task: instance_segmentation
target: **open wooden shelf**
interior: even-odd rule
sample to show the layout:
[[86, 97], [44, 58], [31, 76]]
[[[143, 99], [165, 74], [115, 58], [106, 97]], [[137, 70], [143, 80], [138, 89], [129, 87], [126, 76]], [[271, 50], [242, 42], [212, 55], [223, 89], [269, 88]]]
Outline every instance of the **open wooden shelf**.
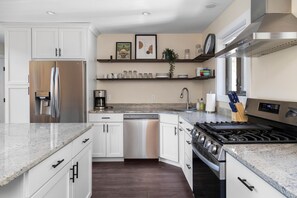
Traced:
[[214, 76], [203, 76], [201, 77], [185, 78], [128, 78], [114, 79], [98, 78], [97, 79], [97, 80], [104, 81], [135, 81], [135, 80], [139, 81], [143, 80], [141, 81], [161, 81], [176, 80], [174, 81], [179, 80], [202, 80], [213, 79], [216, 77]]
[[[98, 62], [103, 63], [168, 63], [168, 61], [164, 59], [144, 59], [146, 60], [138, 59], [122, 60], [110, 59], [97, 59]], [[202, 54], [193, 59], [178, 59], [177, 58], [176, 63], [192, 63], [199, 62], [197, 63], [203, 62], [210, 59], [210, 58], [214, 57], [214, 54]]]

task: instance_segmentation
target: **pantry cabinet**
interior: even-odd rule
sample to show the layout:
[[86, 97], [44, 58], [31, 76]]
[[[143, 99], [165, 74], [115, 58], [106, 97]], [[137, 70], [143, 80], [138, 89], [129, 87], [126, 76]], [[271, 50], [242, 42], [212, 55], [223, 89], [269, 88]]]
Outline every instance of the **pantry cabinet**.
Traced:
[[86, 58], [86, 30], [82, 28], [32, 28], [32, 58], [37, 59], [65, 58], [66, 59], [81, 59]]
[[89, 114], [89, 121], [93, 123], [94, 123], [94, 134], [93, 153], [93, 157], [96, 158], [123, 158], [123, 122], [123, 114]]
[[178, 115], [160, 114], [160, 157], [166, 159], [166, 160], [170, 160], [177, 163], [179, 162], [179, 142], [178, 121]]
[[266, 197], [281, 198], [286, 197], [270, 185], [241, 163], [230, 155], [226, 153], [226, 193], [228, 198], [239, 198], [237, 197], [246, 198], [261, 198]]

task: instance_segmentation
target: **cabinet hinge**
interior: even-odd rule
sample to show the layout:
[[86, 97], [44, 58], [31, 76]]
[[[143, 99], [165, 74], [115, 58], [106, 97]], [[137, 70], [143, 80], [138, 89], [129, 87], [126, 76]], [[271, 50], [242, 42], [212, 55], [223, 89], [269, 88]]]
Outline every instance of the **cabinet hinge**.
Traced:
[[3, 67], [3, 71], [5, 71], [5, 67]]

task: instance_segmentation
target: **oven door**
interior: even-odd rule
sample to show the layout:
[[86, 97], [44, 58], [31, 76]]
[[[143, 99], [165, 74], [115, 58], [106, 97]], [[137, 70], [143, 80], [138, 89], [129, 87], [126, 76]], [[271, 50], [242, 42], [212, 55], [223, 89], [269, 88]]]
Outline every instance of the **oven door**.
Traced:
[[226, 193], [225, 170], [225, 162], [220, 162], [218, 161], [210, 155], [202, 148], [198, 146], [193, 146], [193, 192], [196, 198], [226, 198]]

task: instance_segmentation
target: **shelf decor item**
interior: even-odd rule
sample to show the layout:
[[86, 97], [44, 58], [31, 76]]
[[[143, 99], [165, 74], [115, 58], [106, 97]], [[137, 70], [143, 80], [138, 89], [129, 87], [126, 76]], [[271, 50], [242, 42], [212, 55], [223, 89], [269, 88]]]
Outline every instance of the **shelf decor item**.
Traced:
[[135, 37], [135, 59], [157, 59], [157, 35], [153, 34], [136, 34]]
[[215, 52], [215, 34], [208, 34], [208, 36], [206, 38], [204, 45], [204, 54], [214, 54]]
[[173, 51], [175, 50], [167, 48], [162, 52], [162, 56], [163, 56], [165, 60], [167, 60], [170, 66], [169, 71], [169, 77], [172, 78], [174, 74], [175, 64], [175, 63], [178, 58], [178, 54]]
[[131, 42], [116, 42], [116, 59], [119, 60], [130, 60], [131, 58], [131, 44], [132, 46]]

